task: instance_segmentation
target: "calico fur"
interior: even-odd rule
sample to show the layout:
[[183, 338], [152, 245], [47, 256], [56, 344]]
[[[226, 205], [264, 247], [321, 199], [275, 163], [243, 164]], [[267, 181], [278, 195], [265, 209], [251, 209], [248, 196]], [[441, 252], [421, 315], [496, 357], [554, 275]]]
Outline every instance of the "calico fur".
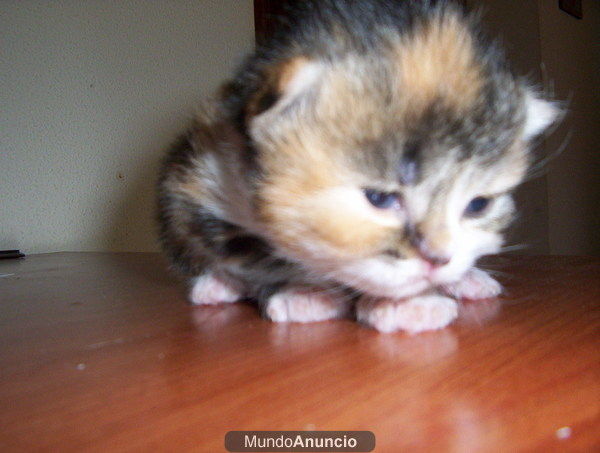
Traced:
[[[307, 0], [290, 7], [273, 38], [252, 53], [214, 98], [207, 100], [187, 133], [171, 148], [164, 159], [158, 185], [158, 215], [162, 245], [174, 267], [191, 282], [190, 299], [197, 304], [231, 302], [248, 297], [257, 299], [264, 315], [275, 321], [315, 321], [348, 315], [355, 304], [358, 320], [381, 331], [418, 331], [445, 327], [456, 315], [455, 297], [483, 298], [497, 295], [501, 288], [490, 276], [473, 268], [479, 256], [497, 252], [514, 210], [511, 193], [523, 178], [530, 163], [529, 142], [555, 119], [556, 109], [510, 71], [499, 48], [481, 34], [476, 19], [451, 2], [374, 0]], [[470, 200], [479, 197], [489, 198], [491, 206], [481, 215], [466, 215]], [[394, 196], [393, 208], [380, 208], [367, 201], [368, 192]]]

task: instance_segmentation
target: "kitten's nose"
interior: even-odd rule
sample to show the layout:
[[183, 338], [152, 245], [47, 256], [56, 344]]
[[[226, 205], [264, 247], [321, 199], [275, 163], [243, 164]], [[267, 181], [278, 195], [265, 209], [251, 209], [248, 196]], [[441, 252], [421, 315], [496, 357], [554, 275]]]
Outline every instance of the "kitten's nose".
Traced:
[[440, 267], [449, 263], [451, 258], [448, 254], [442, 251], [432, 248], [419, 230], [410, 228], [409, 233], [409, 238], [411, 243], [418, 253], [421, 258], [435, 267]]
[[450, 261], [450, 257], [428, 250], [426, 247], [418, 249], [418, 254], [419, 252], [420, 257], [435, 267], [440, 267], [449, 263]]

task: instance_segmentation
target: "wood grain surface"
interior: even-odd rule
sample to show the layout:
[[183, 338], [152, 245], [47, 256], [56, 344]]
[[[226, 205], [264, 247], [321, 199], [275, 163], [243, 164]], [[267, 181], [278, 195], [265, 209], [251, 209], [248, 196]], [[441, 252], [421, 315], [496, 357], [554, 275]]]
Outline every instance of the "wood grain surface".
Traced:
[[348, 320], [310, 324], [275, 324], [261, 319], [252, 303], [196, 308], [186, 305], [183, 285], [167, 274], [162, 258], [154, 254], [62, 253], [30, 256], [20, 260], [0, 262], [0, 451], [222, 451], [224, 436], [230, 430], [368, 430], [375, 433], [378, 452], [417, 451], [600, 451], [600, 259], [583, 257], [505, 257], [493, 259], [489, 266], [498, 272], [507, 290], [502, 300], [463, 304], [459, 320], [447, 329], [414, 336], [377, 333]]

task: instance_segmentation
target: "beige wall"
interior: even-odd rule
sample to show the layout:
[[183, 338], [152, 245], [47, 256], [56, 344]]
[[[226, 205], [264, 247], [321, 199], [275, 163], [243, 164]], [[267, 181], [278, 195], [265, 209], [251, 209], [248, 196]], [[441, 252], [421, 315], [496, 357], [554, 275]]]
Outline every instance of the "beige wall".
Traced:
[[570, 100], [565, 117], [559, 127], [539, 146], [544, 153], [554, 154], [571, 134], [568, 145], [560, 156], [549, 162], [541, 176], [525, 184], [517, 195], [521, 213], [513, 241], [528, 244], [525, 253], [582, 254], [600, 254], [600, 216], [597, 211], [600, 204], [600, 171], [597, 147], [600, 142], [599, 105], [600, 89], [600, 2], [593, 0], [583, 0], [584, 19], [579, 21], [559, 9], [557, 1], [541, 0], [469, 0], [469, 6], [480, 7], [484, 10], [484, 22], [493, 34], [502, 37], [509, 57], [518, 71], [525, 74], [549, 91], [554, 91], [558, 100]]
[[0, 77], [0, 249], [19, 248], [28, 253], [67, 250], [154, 250], [153, 189], [159, 156], [176, 134], [184, 128], [199, 99], [211, 92], [243, 54], [254, 46], [252, 0], [63, 0], [57, 1], [5, 0], [0, 3], [0, 51], [2, 66]]

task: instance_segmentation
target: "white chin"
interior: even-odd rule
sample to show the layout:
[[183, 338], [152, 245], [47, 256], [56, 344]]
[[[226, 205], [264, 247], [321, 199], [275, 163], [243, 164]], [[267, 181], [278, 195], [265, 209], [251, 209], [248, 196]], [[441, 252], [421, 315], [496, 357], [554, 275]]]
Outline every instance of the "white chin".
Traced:
[[430, 277], [431, 283], [435, 285], [441, 285], [454, 283], [461, 279], [466, 272], [471, 268], [476, 260], [476, 258], [466, 257], [463, 258], [457, 257], [448, 264], [435, 270]]
[[384, 286], [368, 285], [364, 287], [358, 287], [356, 288], [365, 294], [377, 297], [381, 297], [395, 299], [400, 299], [410, 297], [421, 293], [432, 287], [431, 283], [424, 279], [408, 282], [402, 285]]
[[365, 294], [373, 296], [398, 299], [413, 296], [431, 288], [431, 283], [426, 279], [422, 263], [418, 260], [407, 260], [394, 263], [384, 262], [378, 259], [367, 259], [345, 265], [333, 272], [336, 279], [342, 283], [358, 290]]
[[441, 285], [447, 284], [454, 283], [461, 279], [464, 274], [468, 269], [461, 271], [450, 270], [446, 271], [442, 268], [431, 276], [431, 283], [436, 286]]

